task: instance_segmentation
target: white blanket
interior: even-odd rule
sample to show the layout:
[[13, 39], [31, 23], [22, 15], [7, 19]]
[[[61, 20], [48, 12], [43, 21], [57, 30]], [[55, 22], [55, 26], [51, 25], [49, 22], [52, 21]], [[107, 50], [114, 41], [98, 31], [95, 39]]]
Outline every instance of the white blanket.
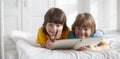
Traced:
[[120, 49], [113, 49], [102, 51], [82, 51], [68, 50], [50, 50], [42, 48], [41, 48], [38, 46], [32, 45], [27, 42], [26, 42], [23, 40], [18, 40], [16, 45], [19, 56], [19, 59], [120, 59]]
[[83, 51], [67, 50], [51, 50], [42, 48], [41, 49], [39, 45], [35, 44], [35, 35], [28, 33], [17, 31], [16, 31], [12, 33], [11, 39], [15, 42], [19, 59], [120, 59], [120, 43], [119, 45], [120, 41], [119, 38], [114, 38], [109, 36], [105, 36], [106, 40], [104, 41], [108, 41], [109, 45], [110, 44], [112, 48], [108, 50], [100, 51]]

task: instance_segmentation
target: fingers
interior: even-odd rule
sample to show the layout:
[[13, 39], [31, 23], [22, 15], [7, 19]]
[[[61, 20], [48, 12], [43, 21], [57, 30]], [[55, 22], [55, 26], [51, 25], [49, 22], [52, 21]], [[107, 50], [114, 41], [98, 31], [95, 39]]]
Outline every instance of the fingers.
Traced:
[[50, 38], [53, 42], [55, 39], [59, 39], [61, 37], [62, 31], [57, 31], [55, 35], [51, 35], [51, 38]]
[[80, 51], [83, 51], [88, 49], [88, 47], [84, 46], [86, 47], [81, 47], [76, 50]]
[[57, 33], [56, 31], [55, 35], [51, 35], [50, 39], [53, 43], [54, 42], [56, 38]]
[[55, 36], [51, 36], [50, 40], [53, 42], [55, 41]]
[[93, 46], [95, 45], [89, 45], [87, 46], [81, 47], [76, 50], [80, 51], [89, 50], [93, 50], [97, 49]]
[[50, 34], [50, 39], [48, 39], [45, 45], [46, 48], [51, 48], [55, 40], [61, 37], [62, 31], [58, 31], [53, 35], [54, 34]]
[[50, 42], [52, 41], [48, 39], [45, 45], [45, 47], [49, 49], [52, 48], [53, 42]]

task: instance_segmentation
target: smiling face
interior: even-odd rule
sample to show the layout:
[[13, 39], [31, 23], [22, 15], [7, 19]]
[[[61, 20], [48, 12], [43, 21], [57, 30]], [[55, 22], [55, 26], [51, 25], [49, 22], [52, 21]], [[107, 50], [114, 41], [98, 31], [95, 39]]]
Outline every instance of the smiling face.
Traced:
[[[59, 8], [52, 8], [48, 10], [44, 17], [44, 15], [43, 32], [48, 35], [51, 35], [51, 32], [54, 32], [54, 31], [57, 32], [57, 29], [58, 31], [60, 30], [61, 31], [62, 30], [62, 31], [65, 31], [67, 29], [67, 25], [66, 25], [66, 16], [65, 13], [60, 9]], [[54, 33], [53, 35], [55, 35]], [[62, 26], [62, 27], [61, 26]], [[59, 29], [59, 30], [58, 29]], [[59, 34], [59, 33], [58, 33]]]
[[46, 29], [47, 33], [51, 36], [56, 36], [59, 32], [59, 38], [61, 36], [63, 28], [63, 25], [61, 24], [49, 23], [46, 24]]
[[77, 27], [76, 26], [74, 30], [76, 31], [74, 31], [76, 36], [79, 38], [86, 38], [90, 36], [91, 34], [91, 29], [86, 27], [86, 28]]
[[72, 26], [72, 30], [78, 38], [84, 38], [88, 37], [92, 34], [94, 34], [96, 30], [96, 26], [95, 21], [91, 14], [87, 13], [82, 13], [84, 14], [78, 14], [75, 21]]

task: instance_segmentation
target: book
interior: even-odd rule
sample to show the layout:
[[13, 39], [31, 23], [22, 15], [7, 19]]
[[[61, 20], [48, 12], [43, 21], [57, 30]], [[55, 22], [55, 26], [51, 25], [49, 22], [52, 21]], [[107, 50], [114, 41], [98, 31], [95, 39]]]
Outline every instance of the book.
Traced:
[[96, 45], [100, 43], [103, 39], [103, 37], [88, 37], [90, 38], [78, 39], [68, 39], [60, 40], [56, 40], [53, 44], [52, 48], [50, 49], [78, 49], [78, 48], [90, 45]]

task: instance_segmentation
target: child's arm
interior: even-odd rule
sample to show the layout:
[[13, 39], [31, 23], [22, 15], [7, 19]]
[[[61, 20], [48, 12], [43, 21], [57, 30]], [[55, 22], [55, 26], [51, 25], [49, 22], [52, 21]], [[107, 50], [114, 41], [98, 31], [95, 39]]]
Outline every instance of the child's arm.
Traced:
[[62, 31], [57, 31], [55, 35], [51, 36], [53, 35], [49, 35], [52, 37], [46, 41], [45, 48], [51, 49], [55, 40], [61, 37], [61, 35]]
[[92, 45], [87, 46], [81, 47], [76, 50], [80, 51], [89, 50], [95, 50], [95, 47]]
[[45, 48], [51, 49], [52, 46], [54, 42], [52, 42], [49, 38], [46, 42], [45, 46], [44, 44]]
[[47, 43], [41, 44], [40, 44], [42, 48], [46, 48], [50, 49], [52, 47], [53, 43], [49, 38], [46, 42]]
[[110, 48], [109, 44], [105, 43], [107, 42], [102, 41], [96, 46], [91, 45], [87, 46], [78, 48], [77, 50], [81, 51], [88, 50], [97, 50], [97, 51], [101, 50], [105, 50]]
[[95, 50], [105, 50], [110, 48], [109, 44], [107, 44], [107, 43], [103, 41], [99, 43], [97, 47], [95, 47]]

